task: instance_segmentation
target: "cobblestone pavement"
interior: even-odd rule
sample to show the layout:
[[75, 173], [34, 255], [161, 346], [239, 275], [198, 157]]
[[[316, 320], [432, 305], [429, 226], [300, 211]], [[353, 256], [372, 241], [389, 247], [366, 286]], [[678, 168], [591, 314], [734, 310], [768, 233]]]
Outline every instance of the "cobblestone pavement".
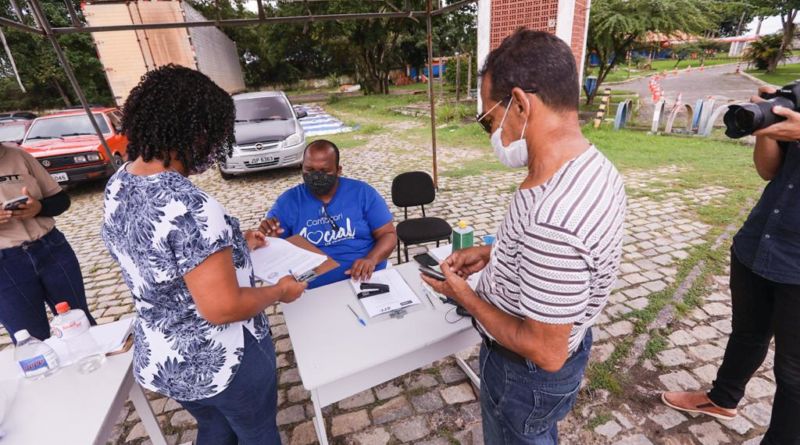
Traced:
[[[725, 277], [716, 277], [717, 290], [708, 297], [708, 302], [677, 323], [668, 345], [653, 362], [645, 362], [641, 369], [650, 379], [634, 382], [642, 388], [640, 399], [614, 402], [602, 390], [582, 399], [577, 409], [561, 425], [563, 443], [694, 444], [737, 443], [763, 433], [769, 414], [773, 382], [771, 374], [761, 373], [748, 389], [748, 403], [739, 418], [729, 423], [690, 418], [661, 407], [655, 396], [657, 390], [682, 388], [693, 389], [709, 383], [722, 354], [729, 325], [730, 310]], [[594, 331], [593, 362], [606, 361], [620, 342], [634, 334], [634, 325], [626, 315], [647, 308], [650, 295], [668, 288], [676, 280], [679, 262], [689, 257], [692, 247], [706, 243], [710, 227], [697, 221], [693, 209], [724, 197], [729, 190], [712, 186], [680, 192], [669, 191], [679, 172], [678, 167], [665, 167], [652, 170], [624, 172], [630, 198], [625, 251], [619, 283]], [[323, 412], [333, 443], [360, 444], [414, 443], [432, 445], [455, 443], [482, 444], [480, 409], [476, 393], [451, 357], [325, 408]], [[65, 232], [81, 261], [91, 310], [101, 324], [133, 315], [131, 296], [98, 235], [102, 212], [102, 185], [96, 184], [73, 190], [73, 209], [58, 219], [58, 227]], [[504, 215], [510, 197], [523, 172], [493, 171], [480, 176], [441, 177], [441, 190], [428, 212], [454, 223], [463, 218], [475, 227], [478, 235], [492, 233]], [[363, 146], [346, 150], [341, 154], [345, 174], [371, 183], [389, 200], [391, 180], [399, 172], [429, 168], [429, 153], [425, 147], [411, 149], [392, 136], [415, 125], [402, 122], [388, 125], [384, 133], [371, 137]], [[316, 443], [309, 393], [302, 387], [283, 317], [275, 305], [267, 309], [276, 344], [279, 373], [279, 412], [277, 418], [284, 444], [301, 445]], [[278, 194], [299, 181], [299, 169], [290, 169], [252, 175], [225, 182], [213, 170], [192, 180], [220, 201], [245, 227], [254, 227]], [[150, 393], [151, 403], [170, 444], [191, 442], [197, 435], [195, 420], [174, 401]], [[130, 404], [118, 421], [111, 443], [144, 444], [150, 441]], [[463, 160], [480, 157], [481, 153], [446, 147], [439, 149], [446, 169]], [[476, 369], [476, 350], [467, 351], [469, 363]], [[604, 410], [610, 413], [600, 425], [591, 425]], [[0, 347], [11, 342], [5, 333], [1, 333]], [[396, 210], [397, 221], [403, 216]]]
[[[716, 375], [717, 368], [722, 359], [730, 332], [731, 300], [727, 276], [714, 276], [712, 291], [705, 299], [705, 303], [674, 324], [667, 338], [666, 349], [659, 352], [654, 360], [645, 360], [634, 390], [641, 396], [624, 403], [615, 404], [606, 420], [594, 428], [595, 435], [603, 438], [602, 443], [653, 444], [700, 444], [704, 445], [737, 444], [758, 445], [769, 422], [772, 400], [775, 390], [775, 382], [772, 370], [774, 363], [774, 349], [771, 349], [764, 363], [748, 385], [745, 398], [739, 406], [739, 416], [730, 421], [715, 420], [710, 417], [680, 413], [663, 406], [658, 399], [662, 391], [689, 391], [709, 388]], [[599, 399], [592, 405], [586, 406], [580, 415], [587, 418], [592, 415], [592, 408], [602, 404]]]

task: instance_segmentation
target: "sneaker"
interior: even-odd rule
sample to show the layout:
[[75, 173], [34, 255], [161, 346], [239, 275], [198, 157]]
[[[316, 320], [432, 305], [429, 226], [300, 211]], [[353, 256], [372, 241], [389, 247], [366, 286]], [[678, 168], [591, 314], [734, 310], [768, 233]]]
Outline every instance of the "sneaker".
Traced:
[[661, 399], [667, 406], [680, 411], [704, 414], [723, 420], [733, 420], [737, 415], [737, 410], [723, 408], [718, 406], [711, 401], [705, 392], [698, 391], [696, 392], [668, 392], [662, 393]]

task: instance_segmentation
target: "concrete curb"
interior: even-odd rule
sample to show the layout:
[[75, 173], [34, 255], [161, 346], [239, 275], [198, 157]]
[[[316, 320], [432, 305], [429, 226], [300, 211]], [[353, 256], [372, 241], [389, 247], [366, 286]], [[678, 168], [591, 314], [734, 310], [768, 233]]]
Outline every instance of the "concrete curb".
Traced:
[[[613, 86], [615, 85], [619, 85], [630, 82], [643, 79], [660, 73], [657, 72], [644, 75], [637, 76], [626, 80], [621, 81], [609, 82], [604, 82], [603, 85], [609, 85]], [[735, 65], [738, 63], [727, 63], [723, 64], [720, 64], [708, 66], [705, 68], [713, 68], [729, 66]], [[682, 73], [689, 68], [683, 68], [679, 70], [679, 74], [683, 74]], [[699, 67], [693, 67], [690, 69], [695, 70], [699, 69]], [[672, 72], [674, 70], [667, 70], [668, 72]]]
[[779, 88], [779, 86], [771, 84], [755, 77], [750, 74], [743, 71], [740, 71], [738, 74], [743, 77], [761, 86], [770, 86], [774, 87]]

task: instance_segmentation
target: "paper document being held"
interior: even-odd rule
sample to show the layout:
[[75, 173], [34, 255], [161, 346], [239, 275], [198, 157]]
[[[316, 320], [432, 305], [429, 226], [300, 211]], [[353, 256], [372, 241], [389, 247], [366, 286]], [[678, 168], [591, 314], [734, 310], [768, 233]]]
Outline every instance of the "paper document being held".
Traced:
[[251, 252], [251, 256], [255, 275], [269, 285], [274, 285], [283, 277], [289, 275], [293, 272], [297, 275], [305, 273], [319, 266], [326, 261], [327, 257], [298, 247], [283, 239], [267, 237], [268, 245]]
[[[391, 269], [376, 271], [368, 281], [370, 283], [384, 284], [389, 286], [390, 292], [361, 298], [358, 299], [369, 317], [372, 317], [394, 311], [420, 304], [420, 300], [410, 287], [398, 272], [397, 270]], [[357, 295], [364, 291], [360, 289], [361, 283], [351, 279], [350, 283]]]

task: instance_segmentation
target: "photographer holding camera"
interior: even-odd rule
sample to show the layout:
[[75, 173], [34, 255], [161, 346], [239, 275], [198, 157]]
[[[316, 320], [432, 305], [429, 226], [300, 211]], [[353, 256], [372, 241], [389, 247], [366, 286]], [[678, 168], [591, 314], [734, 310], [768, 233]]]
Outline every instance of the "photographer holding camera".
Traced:
[[[768, 352], [771, 339], [775, 337], [774, 375], [777, 386], [769, 428], [761, 445], [787, 445], [800, 443], [800, 423], [796, 420], [800, 409], [800, 330], [797, 323], [800, 318], [800, 208], [797, 204], [800, 195], [800, 113], [772, 102], [773, 125], [753, 127], [755, 138], [754, 162], [758, 174], [769, 182], [760, 199], [743, 226], [734, 238], [731, 255], [732, 330], [721, 366], [709, 392], [665, 392], [661, 398], [668, 406], [683, 411], [707, 414], [720, 419], [733, 419], [737, 414], [736, 407], [744, 395], [747, 383], [762, 364]], [[768, 116], [770, 109], [765, 107], [765, 98], [772, 98], [780, 91], [763, 86], [751, 100]], [[740, 107], [756, 108], [752, 104]]]

